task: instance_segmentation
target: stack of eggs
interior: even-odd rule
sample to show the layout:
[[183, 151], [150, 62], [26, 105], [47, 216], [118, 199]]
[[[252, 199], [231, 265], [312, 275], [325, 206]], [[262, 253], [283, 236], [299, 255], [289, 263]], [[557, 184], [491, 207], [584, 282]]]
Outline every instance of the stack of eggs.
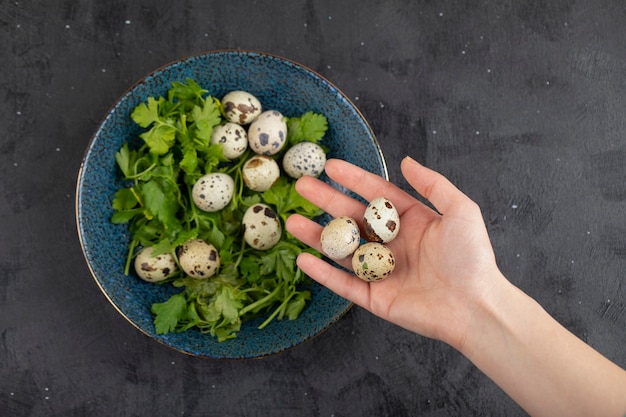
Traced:
[[400, 220], [398, 212], [393, 203], [385, 197], [378, 197], [369, 203], [363, 216], [363, 224], [365, 243], [361, 243], [361, 232], [355, 219], [347, 216], [337, 217], [329, 222], [324, 228], [321, 235], [321, 243], [323, 252], [330, 258], [334, 260], [341, 260], [352, 256], [352, 268], [357, 277], [368, 282], [383, 280], [391, 274], [395, 267], [395, 259], [392, 252], [385, 244], [396, 238], [400, 229]]

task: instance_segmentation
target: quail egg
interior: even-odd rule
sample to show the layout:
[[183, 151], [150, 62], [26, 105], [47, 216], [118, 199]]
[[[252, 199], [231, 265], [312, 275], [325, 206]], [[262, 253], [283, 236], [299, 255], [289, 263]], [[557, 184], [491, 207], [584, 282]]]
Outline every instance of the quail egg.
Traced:
[[184, 272], [191, 277], [201, 279], [209, 278], [216, 274], [220, 266], [220, 259], [218, 251], [213, 245], [200, 239], [192, 239], [183, 244], [177, 251], [180, 265]]
[[326, 155], [322, 147], [312, 142], [305, 141], [297, 144], [288, 149], [283, 158], [283, 169], [292, 178], [297, 179], [305, 175], [310, 176], [317, 177], [323, 172], [326, 161]]
[[336, 260], [344, 259], [350, 256], [358, 247], [360, 243], [360, 231], [356, 221], [352, 218], [347, 216], [342, 216], [333, 219], [324, 226], [320, 239], [323, 252], [330, 258]]
[[165, 253], [153, 256], [154, 251], [154, 247], [150, 246], [142, 249], [137, 255], [134, 262], [135, 271], [140, 278], [148, 282], [159, 282], [169, 278], [172, 274], [178, 270], [174, 257], [169, 253]]
[[391, 274], [395, 267], [395, 260], [393, 254], [388, 247], [381, 243], [375, 242], [368, 242], [358, 247], [355, 251], [352, 258], [352, 268], [357, 277], [365, 281], [369, 282], [382, 280], [386, 278]]
[[255, 204], [248, 208], [244, 214], [242, 222], [244, 233], [244, 239], [252, 248], [260, 250], [265, 250], [269, 249], [278, 243], [281, 237], [282, 229], [280, 221], [276, 213], [267, 205], [261, 203]]
[[365, 210], [363, 226], [365, 235], [368, 241], [383, 243], [387, 243], [393, 240], [399, 232], [400, 228], [400, 219], [397, 210], [391, 201], [383, 197], [378, 197], [370, 202]]
[[215, 212], [220, 210], [227, 206], [230, 202], [234, 193], [234, 180], [228, 174], [222, 173], [211, 173], [203, 176], [195, 183], [192, 189], [192, 198], [196, 206], [203, 211], [211, 212]]
[[221, 144], [223, 148], [224, 157], [230, 160], [234, 160], [240, 156], [246, 151], [248, 144], [247, 134], [244, 128], [238, 124], [230, 122], [216, 126], [213, 130], [210, 142], [213, 145]]
[[271, 157], [263, 155], [256, 155], [247, 160], [242, 169], [242, 177], [247, 187], [254, 191], [261, 192], [268, 190], [280, 178], [280, 169], [278, 163]]
[[287, 135], [287, 125], [284, 116], [279, 112], [275, 110], [269, 110], [260, 114], [250, 125], [248, 131], [248, 140], [250, 148], [257, 154], [270, 155], [275, 155], [283, 148], [286, 143]]
[[224, 111], [224, 116], [228, 121], [242, 125], [249, 124], [261, 114], [262, 108], [260, 101], [253, 95], [247, 92], [238, 90], [236, 91], [231, 91], [222, 98], [222, 104]]

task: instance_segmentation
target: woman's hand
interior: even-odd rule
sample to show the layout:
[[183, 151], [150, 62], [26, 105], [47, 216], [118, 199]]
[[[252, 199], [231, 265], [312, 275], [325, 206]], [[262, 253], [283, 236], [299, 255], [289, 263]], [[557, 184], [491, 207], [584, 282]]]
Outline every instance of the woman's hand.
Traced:
[[[437, 208], [437, 212], [387, 181], [346, 162], [329, 160], [325, 170], [331, 179], [369, 201], [382, 195], [394, 203], [401, 217], [399, 236], [388, 245], [395, 255], [397, 268], [386, 280], [368, 283], [309, 254], [302, 254], [297, 261], [305, 273], [337, 293], [381, 317], [417, 333], [444, 341], [460, 351], [533, 416], [580, 415], [624, 415], [626, 411], [626, 372], [594, 350], [558, 323], [533, 300], [509, 282], [499, 271], [479, 207], [441, 175], [420, 165], [408, 157], [402, 163], [402, 172], [411, 186]], [[305, 176], [297, 182], [297, 191], [334, 217], [345, 215], [361, 220], [365, 209], [364, 205], [316, 179]], [[288, 231], [319, 251], [322, 226], [300, 216], [291, 216], [287, 223]], [[340, 263], [348, 269], [352, 262], [348, 259]]]
[[[368, 283], [309, 254], [302, 254], [297, 262], [305, 273], [335, 292], [379, 316], [414, 332], [444, 341], [459, 349], [464, 343], [470, 319], [476, 304], [489, 292], [494, 280], [503, 279], [497, 267], [489, 238], [478, 206], [441, 175], [421, 165], [406, 157], [401, 167], [406, 180], [420, 194], [435, 206], [437, 211], [380, 177], [341, 160], [328, 160], [325, 173], [334, 181], [369, 201], [382, 195], [392, 201], [400, 214], [400, 231], [396, 239], [388, 244], [396, 259], [396, 267], [391, 276], [383, 281]], [[361, 229], [365, 205], [317, 179], [304, 177], [297, 182], [297, 189], [300, 194], [334, 217], [349, 216], [360, 222]], [[288, 219], [287, 228], [291, 234], [320, 251], [321, 226], [300, 216], [293, 216]], [[351, 259], [340, 262], [343, 267], [350, 268]]]

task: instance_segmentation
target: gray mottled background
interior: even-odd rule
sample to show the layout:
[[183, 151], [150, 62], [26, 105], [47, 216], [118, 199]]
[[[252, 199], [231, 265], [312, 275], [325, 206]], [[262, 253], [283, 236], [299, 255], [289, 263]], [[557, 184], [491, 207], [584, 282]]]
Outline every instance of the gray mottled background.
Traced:
[[156, 343], [133, 328], [103, 297], [90, 275], [79, 247], [74, 218], [75, 182], [84, 150], [105, 112], [125, 90], [150, 71], [179, 58], [219, 48], [255, 49], [291, 58], [323, 74], [347, 94], [370, 121], [387, 159], [392, 180], [407, 189], [397, 165], [408, 154], [445, 174], [482, 207], [501, 267], [510, 280], [536, 299], [566, 327], [621, 366], [626, 366], [626, 290], [623, 286], [626, 263], [626, 6], [615, 0], [440, 1], [306, 0], [260, 1], [158, 1], [0, 0], [0, 377], [0, 416], [280, 416], [407, 416], [525, 415], [521, 409], [468, 361], [446, 345], [411, 334], [355, 308], [324, 334], [282, 354], [252, 361], [214, 361], [185, 356]]

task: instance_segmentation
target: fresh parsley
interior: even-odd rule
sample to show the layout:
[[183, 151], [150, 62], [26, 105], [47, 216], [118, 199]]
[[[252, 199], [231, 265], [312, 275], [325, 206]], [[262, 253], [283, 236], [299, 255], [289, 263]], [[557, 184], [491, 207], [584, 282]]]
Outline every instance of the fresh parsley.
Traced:
[[[196, 328], [222, 341], [235, 337], [244, 321], [254, 317], [264, 316], [259, 328], [263, 328], [274, 320], [297, 319], [312, 296], [304, 284], [309, 280], [296, 265], [296, 257], [304, 251], [320, 255], [285, 232], [277, 245], [266, 251], [253, 250], [244, 243], [241, 231], [241, 219], [246, 209], [254, 204], [262, 202], [273, 207], [284, 222], [290, 214], [298, 213], [314, 219], [322, 211], [295, 192], [295, 182], [283, 175], [272, 188], [262, 193], [252, 192], [244, 186], [240, 168], [251, 154], [248, 150], [239, 160], [229, 161], [224, 157], [221, 145], [210, 145], [212, 130], [223, 122], [220, 102], [193, 80], [188, 78], [185, 82], [173, 82], [165, 97], [150, 97], [131, 112], [131, 119], [144, 130], [139, 135], [139, 141], [131, 140], [119, 149], [115, 157], [124, 186], [117, 190], [112, 201], [113, 214], [110, 221], [128, 227], [130, 234], [125, 273], [129, 274], [133, 259], [139, 248], [153, 245], [155, 254], [171, 253], [177, 261], [176, 249], [189, 239], [200, 238], [217, 246], [222, 263], [218, 274], [207, 280], [197, 280], [179, 272], [165, 282], [181, 290], [167, 300], [152, 305], [155, 329], [159, 334]], [[191, 197], [191, 188], [198, 178], [209, 172], [224, 172], [232, 176], [237, 190], [230, 204], [220, 212], [208, 213], [196, 208]], [[328, 128], [326, 116], [312, 112], [288, 118], [288, 146], [305, 140], [320, 144]]]
[[318, 143], [323, 139], [328, 127], [328, 123], [326, 117], [323, 115], [309, 111], [298, 117], [292, 117], [288, 119], [288, 140], [290, 145], [292, 146], [303, 141], [309, 141], [314, 143]]

